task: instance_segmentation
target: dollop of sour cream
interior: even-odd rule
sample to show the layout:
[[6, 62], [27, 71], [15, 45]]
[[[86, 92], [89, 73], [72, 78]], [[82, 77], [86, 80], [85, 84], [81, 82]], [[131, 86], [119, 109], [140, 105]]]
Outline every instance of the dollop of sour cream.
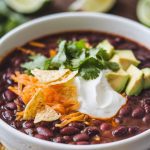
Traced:
[[81, 112], [97, 118], [106, 119], [111, 118], [116, 115], [119, 110], [122, 106], [126, 104], [127, 100], [123, 96], [112, 89], [107, 80], [105, 77], [105, 75], [107, 71], [102, 71], [100, 74], [96, 79], [92, 80], [85, 80], [81, 77], [76, 77], [75, 79], [75, 83], [77, 87], [78, 91], [78, 99], [80, 103], [79, 113], [80, 112]]

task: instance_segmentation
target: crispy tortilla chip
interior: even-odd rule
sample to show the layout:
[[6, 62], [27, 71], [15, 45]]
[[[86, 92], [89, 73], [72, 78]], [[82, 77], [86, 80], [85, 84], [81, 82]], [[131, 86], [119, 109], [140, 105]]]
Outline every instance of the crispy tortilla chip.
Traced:
[[77, 75], [78, 71], [74, 71], [72, 72], [70, 71], [63, 76], [57, 80], [53, 82], [49, 83], [49, 85], [54, 85], [61, 84], [65, 83], [69, 81], [75, 77]]
[[54, 109], [47, 105], [45, 105], [45, 106], [38, 110], [38, 111], [35, 117], [34, 122], [34, 123], [38, 123], [42, 121], [53, 121], [59, 119], [61, 115], [57, 113]]
[[61, 86], [57, 85], [53, 86], [57, 88], [54, 89], [58, 92], [56, 93], [59, 93], [60, 97], [60, 99], [67, 100], [77, 100], [78, 96], [77, 91], [77, 87], [73, 84], [69, 84], [71, 85], [68, 84], [64, 85], [59, 85]]
[[35, 69], [30, 72], [41, 82], [44, 83], [48, 83], [53, 82], [57, 80], [58, 80], [68, 72], [69, 72], [69, 69], [65, 69], [55, 70], [45, 70]]
[[42, 92], [42, 89], [38, 89], [34, 96], [32, 98], [26, 106], [25, 110], [24, 111], [23, 119], [27, 120], [34, 119], [39, 108], [40, 110], [45, 104], [45, 100], [44, 96]]

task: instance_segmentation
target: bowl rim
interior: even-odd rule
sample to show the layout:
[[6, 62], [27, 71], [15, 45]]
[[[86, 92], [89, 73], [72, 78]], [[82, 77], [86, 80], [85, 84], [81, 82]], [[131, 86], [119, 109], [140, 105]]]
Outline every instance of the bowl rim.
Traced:
[[[57, 143], [49, 141], [47, 141], [35, 138], [25, 134], [12, 127], [6, 123], [1, 119], [0, 120], [0, 125], [1, 127], [6, 129], [9, 133], [14, 134], [14, 135], [19, 137], [20, 140], [25, 140], [25, 141], [30, 143], [37, 144], [37, 143], [42, 146], [52, 147], [61, 149], [62, 147], [66, 149], [67, 150], [73, 149], [76, 150], [81, 149], [79, 150], [84, 150], [84, 149], [88, 150], [102, 148], [112, 148], [113, 146], [117, 146], [131, 143], [137, 140], [143, 139], [145, 137], [150, 136], [150, 129], [144, 132], [132, 137], [122, 140], [108, 143], [102, 144], [84, 145], [73, 145]], [[97, 13], [85, 12], [66, 12], [64, 13], [60, 13], [49, 15], [35, 19], [23, 24], [9, 32], [0, 39], [0, 45], [10, 36], [21, 30], [24, 30], [24, 28], [28, 28], [28, 27], [39, 23], [47, 20], [58, 19], [64, 17], [89, 17], [105, 18], [114, 20], [120, 20], [122, 23], [131, 24], [144, 31], [144, 32], [148, 32], [150, 35], [150, 30], [144, 26], [132, 20], [122, 17], [110, 14]]]

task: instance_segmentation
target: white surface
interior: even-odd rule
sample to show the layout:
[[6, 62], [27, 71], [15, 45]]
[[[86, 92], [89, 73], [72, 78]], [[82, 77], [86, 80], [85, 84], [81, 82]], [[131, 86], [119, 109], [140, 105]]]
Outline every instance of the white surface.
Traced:
[[[81, 30], [89, 30], [104, 31], [113, 33], [125, 36], [134, 40], [141, 43], [150, 48], [150, 31], [145, 27], [127, 19], [124, 19], [120, 17], [116, 17], [112, 15], [107, 15], [96, 13], [61, 13], [63, 14], [58, 14], [41, 18], [27, 23], [21, 26], [10, 32], [2, 38], [0, 40], [0, 56], [2, 56], [15, 47], [24, 44], [29, 41], [35, 38], [48, 34], [56, 33], [64, 31]], [[120, 141], [111, 143], [96, 145], [88, 145], [80, 146], [60, 144], [45, 141], [30, 137], [12, 128], [1, 120], [0, 121], [0, 136], [1, 142], [8, 146], [10, 150], [121, 150], [147, 150], [148, 147], [150, 147], [150, 130], [147, 131], [137, 136]]]
[[106, 119], [113, 118], [111, 117], [115, 116], [122, 106], [126, 104], [127, 99], [120, 94], [113, 90], [105, 77], [107, 71], [102, 71], [99, 76], [96, 79], [92, 80], [86, 80], [81, 77], [76, 77], [75, 79], [75, 83], [77, 87], [78, 91], [78, 99], [80, 103], [80, 106], [79, 111], [81, 112], [97, 118]]

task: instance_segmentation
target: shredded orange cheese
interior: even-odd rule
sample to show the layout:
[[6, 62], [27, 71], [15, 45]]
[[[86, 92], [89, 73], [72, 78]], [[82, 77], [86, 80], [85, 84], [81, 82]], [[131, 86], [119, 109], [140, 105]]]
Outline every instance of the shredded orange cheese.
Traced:
[[39, 47], [40, 48], [44, 48], [45, 46], [45, 44], [38, 42], [33, 41], [29, 43], [31, 46]]
[[[67, 84], [58, 85], [48, 86], [45, 84], [40, 83], [36, 78], [30, 75], [24, 74], [22, 74], [18, 72], [16, 72], [11, 78], [18, 84], [15, 86], [11, 86], [8, 88], [22, 98], [22, 99], [26, 106], [39, 88], [42, 88], [43, 93], [46, 101], [46, 105], [48, 105], [52, 107], [53, 109], [61, 114], [62, 114], [62, 119], [61, 117], [62, 122], [59, 126], [64, 126], [73, 121], [84, 121], [85, 119], [85, 114], [79, 113], [80, 112], [74, 113], [71, 112], [77, 111], [80, 105], [78, 101], [77, 101], [75, 88], [74, 86], [70, 84], [66, 85]], [[23, 112], [18, 112], [17, 115], [17, 119], [21, 119], [23, 115]]]
[[56, 50], [54, 49], [50, 49], [49, 52], [50, 56], [53, 57], [57, 54]]
[[17, 112], [16, 115], [16, 120], [22, 120], [24, 112], [25, 111], [19, 111], [21, 112]]
[[83, 114], [79, 112], [77, 112], [67, 115], [62, 116], [61, 119], [62, 122], [60, 124], [56, 124], [56, 127], [63, 127], [70, 123], [71, 122], [78, 121], [82, 122], [85, 121], [85, 114]]
[[17, 50], [19, 50], [24, 53], [26, 54], [35, 55], [35, 52], [31, 51], [33, 50], [22, 48], [23, 47], [18, 47]]

